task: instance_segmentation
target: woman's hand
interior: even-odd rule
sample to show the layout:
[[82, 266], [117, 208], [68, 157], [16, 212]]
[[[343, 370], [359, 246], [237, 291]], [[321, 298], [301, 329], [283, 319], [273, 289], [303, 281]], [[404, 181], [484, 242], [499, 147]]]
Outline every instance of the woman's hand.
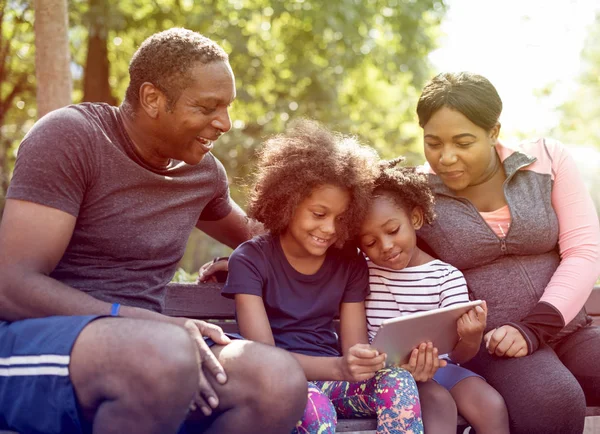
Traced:
[[212, 261], [206, 263], [200, 267], [199, 271], [198, 282], [201, 283], [206, 283], [210, 282], [214, 283], [218, 282], [218, 274], [222, 274], [228, 272], [228, 258], [224, 257], [216, 258]]
[[440, 360], [438, 356], [438, 349], [433, 346], [432, 342], [425, 343], [422, 343], [416, 348], [412, 352], [408, 363], [401, 366], [404, 369], [410, 372], [414, 379], [419, 382], [424, 382], [430, 380], [434, 375], [438, 368], [446, 366], [447, 362], [444, 360]]
[[526, 340], [518, 329], [509, 325], [505, 325], [489, 331], [484, 338], [488, 352], [500, 357], [522, 357], [528, 355], [528, 348]]
[[461, 316], [457, 322], [457, 332], [461, 340], [466, 342], [475, 344], [479, 347], [486, 326], [487, 312], [487, 306], [484, 300], [482, 306], [477, 306]]
[[340, 358], [342, 377], [344, 381], [357, 382], [367, 380], [373, 377], [377, 372], [385, 367], [385, 361], [388, 356], [384, 353], [380, 354], [368, 344], [354, 344], [344, 356]]

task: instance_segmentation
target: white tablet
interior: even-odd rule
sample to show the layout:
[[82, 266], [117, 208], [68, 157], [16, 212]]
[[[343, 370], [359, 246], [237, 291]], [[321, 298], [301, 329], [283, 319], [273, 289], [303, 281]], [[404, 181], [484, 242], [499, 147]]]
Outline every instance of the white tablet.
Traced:
[[387, 353], [387, 364], [400, 365], [406, 363], [409, 359], [411, 351], [423, 342], [431, 341], [438, 350], [440, 355], [451, 352], [459, 340], [456, 323], [461, 316], [473, 308], [482, 304], [482, 300], [477, 300], [437, 309], [384, 320], [371, 344], [378, 351]]

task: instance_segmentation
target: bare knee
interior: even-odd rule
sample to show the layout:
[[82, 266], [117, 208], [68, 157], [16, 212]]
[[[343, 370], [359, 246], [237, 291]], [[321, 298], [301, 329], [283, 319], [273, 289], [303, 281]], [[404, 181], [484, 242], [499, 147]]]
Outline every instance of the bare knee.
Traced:
[[302, 417], [307, 398], [307, 381], [300, 366], [293, 356], [287, 352], [274, 347], [247, 341], [235, 341], [219, 350], [217, 354], [227, 373], [229, 379], [227, 384], [231, 384], [229, 391], [234, 390], [234, 396], [227, 392], [224, 400], [232, 400], [237, 405], [248, 405], [253, 407], [253, 413], [256, 417], [269, 419], [278, 414], [286, 414], [296, 421]]
[[421, 405], [428, 408], [443, 409], [447, 411], [451, 411], [456, 412], [456, 405], [451, 393], [442, 386], [432, 380], [422, 383], [417, 383]]
[[421, 405], [423, 424], [425, 432], [444, 433], [456, 433], [457, 413], [456, 405], [453, 398], [445, 388], [431, 379], [430, 381], [417, 383]]
[[482, 379], [478, 377], [470, 377], [461, 381], [453, 388], [451, 392], [457, 404], [459, 414], [465, 418], [474, 427], [477, 432], [486, 433], [508, 433], [509, 429], [508, 412], [503, 398], [498, 391]]
[[126, 406], [129, 401], [137, 400], [138, 404], [132, 404], [131, 411], [153, 412], [158, 417], [163, 411], [170, 411], [170, 405], [174, 408], [183, 408], [182, 418], [196, 390], [198, 382], [198, 368], [193, 343], [185, 330], [173, 325], [150, 321], [134, 320], [122, 318], [115, 319], [111, 318], [94, 321], [84, 329], [75, 344], [72, 352], [70, 369], [72, 382], [81, 405], [85, 412], [94, 411], [106, 400], [121, 400]]

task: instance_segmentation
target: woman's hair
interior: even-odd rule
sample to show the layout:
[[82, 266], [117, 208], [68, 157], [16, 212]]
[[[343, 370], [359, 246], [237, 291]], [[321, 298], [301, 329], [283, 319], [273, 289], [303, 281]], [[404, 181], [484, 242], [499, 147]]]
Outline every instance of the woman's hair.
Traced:
[[387, 197], [391, 199], [409, 214], [414, 208], [418, 207], [422, 209], [424, 217], [425, 223], [432, 223], [435, 217], [434, 206], [434, 196], [429, 186], [427, 174], [418, 172], [415, 167], [405, 167], [397, 165], [405, 159], [401, 157], [395, 159], [381, 162], [379, 175], [375, 182], [373, 194], [373, 198], [382, 197]]
[[284, 133], [268, 139], [260, 151], [254, 184], [247, 208], [249, 216], [263, 223], [266, 229], [273, 234], [279, 234], [285, 230], [289, 224], [296, 208], [317, 187], [329, 184], [348, 190], [351, 198], [349, 207], [336, 224], [337, 247], [341, 245], [358, 231], [359, 225], [366, 213], [375, 178], [378, 172], [378, 156], [372, 148], [361, 145], [354, 138], [330, 132], [314, 121], [302, 120], [294, 124]]
[[489, 131], [497, 124], [502, 110], [502, 101], [495, 87], [483, 76], [468, 72], [460, 72], [458, 73], [441, 73], [428, 82], [423, 89], [417, 105], [417, 112], [420, 126], [424, 127], [429, 121], [433, 114], [443, 107], [447, 107], [458, 111], [479, 127]]

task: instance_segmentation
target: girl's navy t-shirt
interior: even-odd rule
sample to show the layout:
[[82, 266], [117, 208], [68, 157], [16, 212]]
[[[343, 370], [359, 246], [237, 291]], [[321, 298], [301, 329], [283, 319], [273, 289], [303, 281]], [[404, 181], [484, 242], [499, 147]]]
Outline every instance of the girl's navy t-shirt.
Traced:
[[354, 246], [342, 249], [330, 248], [321, 268], [314, 275], [305, 275], [295, 270], [286, 259], [278, 236], [262, 235], [244, 243], [237, 248], [230, 257], [228, 278], [222, 292], [224, 296], [231, 298], [236, 294], [248, 294], [262, 297], [275, 341], [276, 346], [290, 351], [312, 356], [339, 356], [340, 352], [337, 335], [332, 320], [339, 315], [339, 307], [342, 302], [363, 302], [369, 292], [368, 285], [368, 269], [363, 255]]

